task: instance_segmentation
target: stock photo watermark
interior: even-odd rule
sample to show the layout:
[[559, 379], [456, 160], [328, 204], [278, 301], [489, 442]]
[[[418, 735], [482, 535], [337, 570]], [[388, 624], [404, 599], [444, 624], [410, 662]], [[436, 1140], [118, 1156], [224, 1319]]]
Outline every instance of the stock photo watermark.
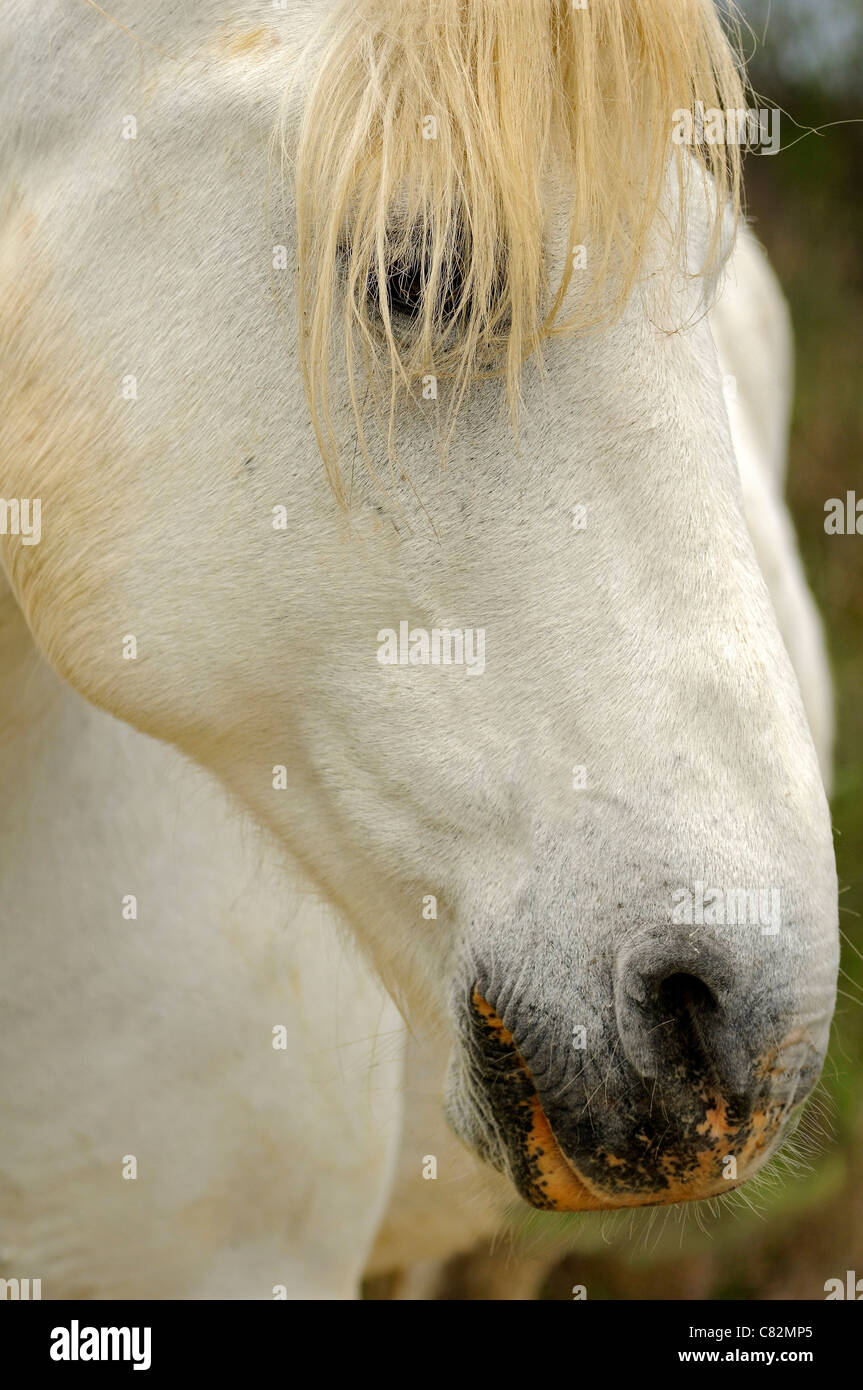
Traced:
[[844, 499], [836, 498], [828, 499], [824, 505], [825, 516], [824, 529], [828, 535], [863, 535], [863, 496], [858, 500], [856, 492], [850, 489]]
[[30, 546], [40, 543], [42, 531], [42, 499], [18, 498], [6, 499], [0, 498], [0, 535], [20, 536], [22, 545]]
[[411, 628], [407, 621], [400, 621], [398, 629], [384, 628], [377, 632], [377, 661], [382, 665], [401, 665], [463, 666], [470, 676], [482, 675], [485, 670], [485, 628]]
[[759, 926], [763, 935], [776, 935], [782, 926], [780, 889], [776, 888], [735, 887], [723, 889], [706, 885], [697, 879], [691, 887], [678, 888], [672, 895], [672, 922], [676, 925]]
[[780, 150], [781, 128], [781, 111], [777, 108], [735, 108], [727, 110], [707, 106], [701, 101], [696, 101], [692, 109], [678, 108], [672, 113], [672, 141], [679, 146], [710, 146], [737, 145], [765, 155], [775, 155]]

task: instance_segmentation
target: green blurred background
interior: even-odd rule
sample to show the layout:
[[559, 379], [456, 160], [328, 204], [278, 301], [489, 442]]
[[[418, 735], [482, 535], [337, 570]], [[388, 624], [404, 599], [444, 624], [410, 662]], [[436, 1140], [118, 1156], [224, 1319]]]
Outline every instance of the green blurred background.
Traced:
[[517, 1234], [450, 1266], [443, 1296], [450, 1299], [485, 1297], [571, 1299], [573, 1286], [586, 1285], [588, 1299], [824, 1299], [824, 1281], [852, 1270], [863, 1276], [863, 536], [828, 536], [824, 529], [824, 502], [854, 489], [863, 500], [863, 30], [862, 0], [742, 0], [737, 9], [752, 28], [743, 30], [752, 83], [765, 105], [782, 108], [782, 147], [776, 157], [749, 155], [746, 166], [747, 211], [788, 296], [795, 328], [797, 368], [788, 493], [808, 577], [826, 625], [836, 692], [838, 727], [833, 817], [840, 886], [843, 972], [832, 1043], [823, 1079], [784, 1158], [775, 1161], [764, 1175], [720, 1203], [566, 1219], [571, 1255], [559, 1258], [561, 1217], [519, 1216]]

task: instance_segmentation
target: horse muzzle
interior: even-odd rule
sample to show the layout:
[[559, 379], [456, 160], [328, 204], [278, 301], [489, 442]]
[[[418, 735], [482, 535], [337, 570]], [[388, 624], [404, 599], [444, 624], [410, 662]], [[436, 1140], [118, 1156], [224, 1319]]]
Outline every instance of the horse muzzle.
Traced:
[[447, 1101], [450, 1120], [463, 1139], [497, 1169], [508, 1174], [524, 1200], [536, 1208], [560, 1211], [600, 1210], [691, 1201], [727, 1193], [754, 1174], [779, 1145], [789, 1115], [816, 1083], [824, 1056], [806, 1028], [792, 1027], [760, 1050], [745, 1032], [722, 1024], [722, 1009], [707, 987], [685, 975], [665, 977], [640, 970], [634, 999], [631, 980], [616, 979], [616, 1036], [605, 1035], [592, 1057], [564, 1038], [559, 1048], [536, 1044], [537, 1029], [525, 1029], [532, 1042], [527, 1050], [518, 1045], [517, 1020], [511, 1029], [475, 983], [470, 990], [460, 1063], [466, 1085], [455, 1087], [463, 1099]]

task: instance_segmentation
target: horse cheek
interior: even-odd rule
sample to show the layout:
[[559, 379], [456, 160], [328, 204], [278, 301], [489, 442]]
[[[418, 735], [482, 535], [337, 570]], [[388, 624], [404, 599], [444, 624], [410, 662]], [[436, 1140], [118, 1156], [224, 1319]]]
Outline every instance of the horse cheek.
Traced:
[[119, 594], [128, 556], [123, 544], [124, 518], [122, 472], [129, 456], [116, 410], [105, 403], [105, 377], [72, 327], [70, 310], [48, 267], [31, 248], [35, 219], [22, 215], [0, 251], [0, 496], [39, 502], [42, 522], [37, 542], [9, 532], [0, 536], [0, 559], [11, 588], [39, 649], [58, 674], [92, 702], [121, 717], [131, 682], [124, 678], [132, 666], [129, 618]]

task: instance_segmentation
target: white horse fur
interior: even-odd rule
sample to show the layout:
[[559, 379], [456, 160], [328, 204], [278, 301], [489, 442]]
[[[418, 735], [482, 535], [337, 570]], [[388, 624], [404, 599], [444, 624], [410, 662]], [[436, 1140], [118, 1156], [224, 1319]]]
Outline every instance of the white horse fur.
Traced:
[[[543, 379], [527, 369], [517, 451], [494, 384], [470, 389], [445, 474], [410, 413], [402, 457], [418, 502], [390, 508], [358, 463], [348, 533], [318, 458], [295, 352], [271, 294], [271, 243], [291, 243], [290, 215], [275, 235], [261, 212], [287, 57], [306, 39], [316, 5], [243, 6], [116, 3], [113, 23], [82, 0], [11, 1], [0, 19], [2, 413], [0, 495], [43, 499], [43, 539], [0, 538], [9, 587], [0, 601], [3, 805], [0, 1003], [0, 1276], [42, 1278], [44, 1297], [355, 1297], [363, 1274], [445, 1257], [498, 1228], [516, 1193], [560, 1209], [688, 1199], [724, 1190], [715, 1161], [735, 1154], [741, 1181], [760, 1166], [820, 1070], [833, 1004], [837, 959], [835, 872], [824, 786], [830, 770], [831, 698], [823, 641], [781, 494], [792, 370], [786, 309], [760, 248], [744, 228], [708, 320], [709, 286], [663, 271], [655, 298], [639, 292], [603, 331], [547, 346]], [[640, 1023], [647, 980], [697, 977], [718, 1005], [696, 1025], [711, 1079], [694, 1067], [682, 1089]], [[781, 931], [671, 925], [670, 891], [695, 882], [782, 890]], [[485, 628], [487, 671], [380, 666], [376, 634], [401, 622]], [[524, 1158], [480, 1056], [488, 1038], [531, 1077], [567, 1160]], [[705, 1127], [636, 1164], [601, 1103], [627, 1103], [636, 1075], [688, 1126], [687, 1086]], [[762, 1079], [749, 1113], [733, 1116], [715, 1094], [748, 1097], [753, 1067]], [[550, 217], [549, 262], [567, 256], [566, 231]], [[690, 239], [698, 250], [699, 205], [689, 201]], [[137, 116], [136, 139], [120, 138], [126, 114]], [[688, 326], [665, 331], [670, 304]], [[585, 1110], [600, 1136], [584, 1146]]]

